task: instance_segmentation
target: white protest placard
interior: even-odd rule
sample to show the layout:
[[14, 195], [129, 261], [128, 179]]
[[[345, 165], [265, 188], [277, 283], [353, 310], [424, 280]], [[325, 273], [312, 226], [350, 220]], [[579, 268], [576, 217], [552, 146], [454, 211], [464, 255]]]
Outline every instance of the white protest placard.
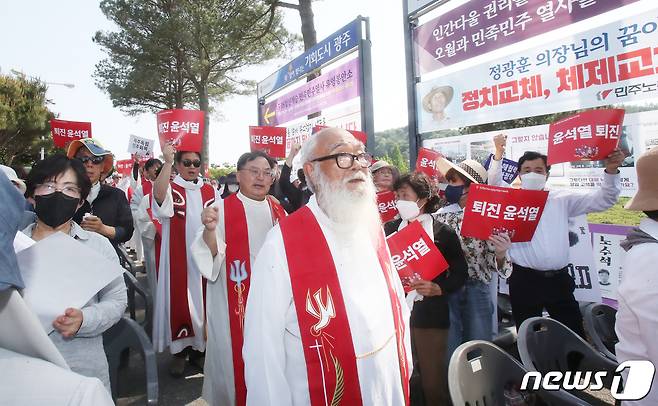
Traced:
[[52, 321], [70, 307], [80, 309], [96, 294], [114, 280], [122, 275], [123, 269], [118, 262], [113, 263], [95, 251], [67, 235], [58, 232], [38, 242], [17, 254], [17, 260], [25, 286], [23, 297], [27, 304], [37, 316], [47, 334], [53, 330]]
[[139, 137], [134, 135], [130, 135], [129, 145], [128, 148], [128, 152], [132, 154], [136, 154], [140, 156], [149, 156], [153, 157], [153, 152], [155, 140]]

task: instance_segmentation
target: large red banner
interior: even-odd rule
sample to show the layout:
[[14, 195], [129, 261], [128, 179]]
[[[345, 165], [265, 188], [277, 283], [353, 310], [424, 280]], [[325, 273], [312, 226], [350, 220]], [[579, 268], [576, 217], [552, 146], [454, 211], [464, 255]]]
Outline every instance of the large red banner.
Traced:
[[132, 168], [134, 161], [133, 159], [125, 159], [123, 160], [119, 160], [115, 162], [115, 168], [117, 172], [124, 176], [129, 176], [132, 170]]
[[385, 191], [377, 193], [377, 203], [381, 219], [383, 223], [389, 222], [394, 219], [398, 212], [396, 205], [396, 196], [394, 192], [390, 191]]
[[87, 122], [68, 121], [55, 119], [51, 119], [50, 122], [52, 138], [55, 146], [63, 149], [69, 143], [74, 140], [88, 138], [92, 138], [91, 123]]
[[416, 171], [424, 173], [431, 177], [437, 177], [439, 174], [436, 163], [437, 159], [442, 155], [438, 152], [427, 148], [420, 148], [418, 154], [416, 162]]
[[202, 140], [204, 129], [204, 112], [199, 110], [195, 110], [173, 109], [160, 111], [157, 115], [158, 134], [161, 148], [164, 148], [165, 143], [171, 142], [178, 151], [202, 152]]
[[593, 161], [605, 159], [617, 146], [620, 138], [625, 109], [598, 109], [579, 113], [550, 124], [549, 128], [548, 165], [565, 162], [584, 161]]
[[387, 238], [387, 242], [394, 265], [399, 275], [404, 288], [405, 292], [412, 290], [410, 285], [419, 280], [432, 280], [448, 269], [448, 263], [433, 242], [433, 240], [425, 231], [419, 222], [413, 221], [401, 230], [391, 235]]
[[507, 233], [513, 242], [525, 242], [531, 240], [541, 217], [548, 195], [547, 191], [516, 189], [477, 184], [470, 185], [461, 231], [463, 236], [486, 240], [493, 234], [500, 234]]
[[260, 150], [275, 158], [286, 158], [286, 147], [287, 131], [285, 127], [259, 126], [250, 126], [249, 129], [251, 151]]

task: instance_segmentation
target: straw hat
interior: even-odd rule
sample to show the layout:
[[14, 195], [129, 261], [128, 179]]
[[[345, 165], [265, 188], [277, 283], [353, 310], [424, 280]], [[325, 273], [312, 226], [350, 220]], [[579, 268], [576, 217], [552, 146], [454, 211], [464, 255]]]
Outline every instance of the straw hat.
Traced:
[[455, 164], [443, 157], [439, 157], [437, 160], [437, 168], [444, 176], [450, 169], [454, 169], [472, 181], [472, 182], [484, 184], [487, 182], [487, 170], [477, 161], [470, 159], [465, 160], [459, 164]]
[[379, 160], [370, 166], [370, 172], [374, 174], [377, 171], [384, 168], [393, 168], [393, 165], [392, 165], [387, 162], [383, 160]]
[[438, 86], [440, 87], [435, 87], [423, 97], [422, 102], [422, 106], [425, 111], [429, 112], [433, 112], [431, 105], [431, 100], [434, 95], [438, 93], [443, 93], [446, 100], [445, 103], [446, 107], [449, 104], [453, 97], [454, 91], [451, 86]]
[[68, 147], [67, 156], [70, 158], [74, 158], [80, 148], [84, 147], [88, 149], [91, 154], [95, 156], [105, 156], [103, 171], [102, 174], [109, 174], [113, 168], [113, 154], [108, 150], [104, 149], [100, 142], [91, 138], [73, 140]]
[[639, 211], [651, 211], [658, 210], [658, 147], [655, 147], [643, 153], [637, 160], [635, 164], [639, 186], [636, 195], [625, 205], [625, 209]]

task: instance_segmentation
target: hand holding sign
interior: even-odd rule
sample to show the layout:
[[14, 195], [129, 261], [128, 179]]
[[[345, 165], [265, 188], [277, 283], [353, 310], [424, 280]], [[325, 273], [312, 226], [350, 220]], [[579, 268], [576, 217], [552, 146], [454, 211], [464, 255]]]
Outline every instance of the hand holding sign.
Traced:
[[[401, 281], [406, 292], [413, 290], [413, 284], [422, 281], [430, 281], [448, 269], [448, 263], [425, 231], [420, 223], [415, 221], [410, 223], [401, 230], [391, 235], [387, 239], [387, 243], [389, 247], [394, 265], [399, 274]], [[432, 291], [435, 295], [437, 292], [431, 284], [421, 284], [420, 287], [428, 293]]]
[[594, 161], [604, 159], [615, 150], [622, 134], [622, 125], [625, 112], [623, 109], [601, 109], [579, 113], [550, 124], [549, 129], [548, 165], [565, 162], [582, 161]]
[[[477, 184], [472, 184], [469, 189], [469, 196], [467, 201], [461, 230], [461, 234], [466, 237], [471, 237], [487, 241], [492, 235], [507, 234], [512, 242], [523, 242], [531, 240], [541, 217], [549, 193], [545, 191], [506, 188]], [[503, 241], [498, 241], [501, 245]]]

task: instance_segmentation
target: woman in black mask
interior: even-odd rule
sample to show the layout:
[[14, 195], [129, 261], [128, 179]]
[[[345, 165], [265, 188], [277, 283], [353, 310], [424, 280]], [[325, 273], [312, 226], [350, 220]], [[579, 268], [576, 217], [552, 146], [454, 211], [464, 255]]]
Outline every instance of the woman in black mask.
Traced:
[[[70, 159], [63, 155], [54, 155], [39, 162], [33, 167], [28, 177], [26, 195], [35, 205], [36, 221], [22, 231], [37, 242], [57, 232], [61, 232], [74, 238], [79, 242], [96, 251], [107, 259], [118, 263], [117, 254], [108, 239], [94, 232], [84, 230], [72, 219], [85, 200], [91, 188], [91, 184], [86, 174], [84, 165], [78, 160]], [[85, 376], [98, 377], [110, 391], [108, 366], [103, 347], [102, 333], [117, 322], [122, 316], [127, 304], [126, 289], [123, 277], [118, 277], [98, 293], [82, 308], [57, 309], [60, 314], [52, 323], [55, 330], [48, 335], [73, 371]], [[73, 261], [75, 254], [71, 253]]]

